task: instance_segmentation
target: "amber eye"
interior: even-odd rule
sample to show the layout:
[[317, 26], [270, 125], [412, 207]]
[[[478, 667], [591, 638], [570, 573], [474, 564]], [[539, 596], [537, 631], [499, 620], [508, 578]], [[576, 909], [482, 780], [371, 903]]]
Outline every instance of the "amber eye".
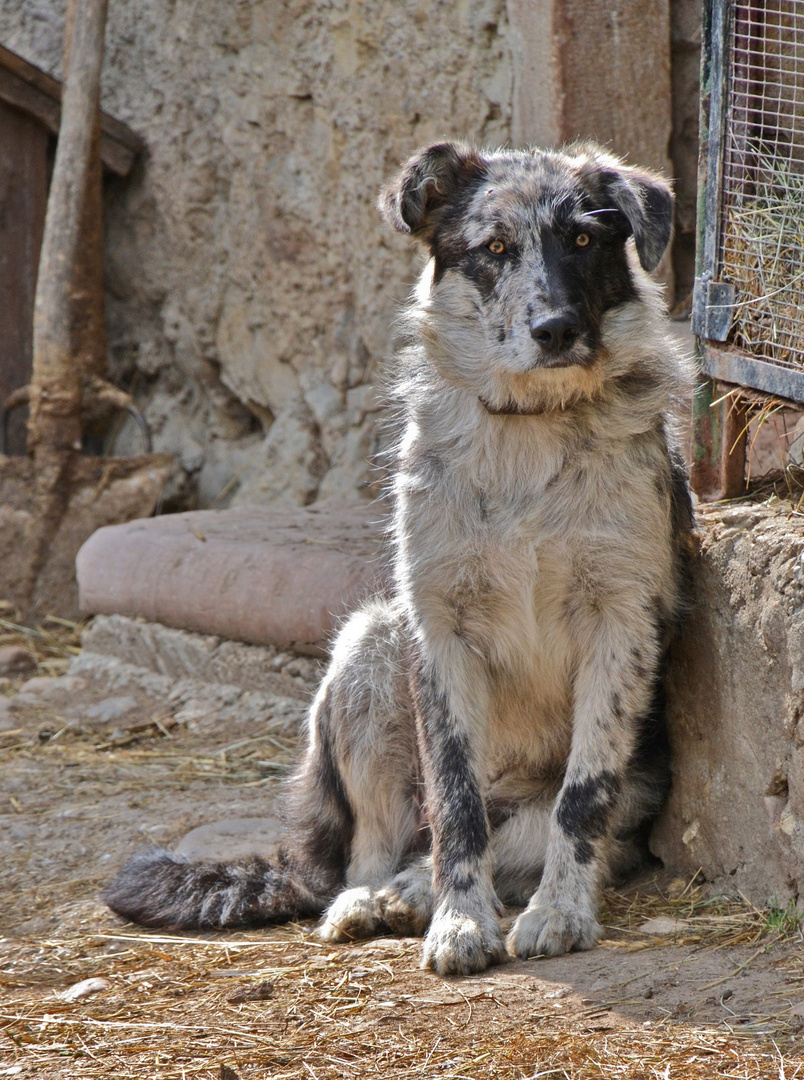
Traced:
[[502, 255], [506, 249], [505, 245], [500, 239], [496, 239], [487, 244], [487, 250], [494, 255]]
[[576, 236], [575, 241], [576, 246], [582, 248], [588, 246], [590, 242], [590, 235], [584, 232], [581, 232]]

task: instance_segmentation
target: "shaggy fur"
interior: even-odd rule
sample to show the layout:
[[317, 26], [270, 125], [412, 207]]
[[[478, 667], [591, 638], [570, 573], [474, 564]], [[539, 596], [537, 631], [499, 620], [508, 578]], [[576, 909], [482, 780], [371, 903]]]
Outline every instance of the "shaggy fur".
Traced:
[[[659, 291], [649, 278], [670, 238], [671, 195], [663, 179], [629, 167], [593, 146], [561, 152], [485, 152], [446, 142], [416, 154], [382, 195], [381, 209], [393, 226], [423, 242], [431, 256], [408, 309], [409, 340], [396, 359], [394, 396], [401, 424], [394, 474], [395, 595], [366, 605], [344, 625], [310, 714], [306, 750], [285, 805], [289, 830], [280, 864], [195, 865], [158, 850], [135, 856], [105, 892], [111, 908], [148, 926], [200, 927], [247, 925], [324, 911], [318, 933], [325, 941], [345, 941], [389, 930], [426, 935], [423, 963], [441, 974], [476, 972], [512, 953], [524, 958], [592, 947], [598, 937], [597, 906], [600, 883], [634, 862], [638, 839], [662, 802], [668, 778], [661, 689], [663, 657], [683, 610], [693, 514], [670, 420], [689, 375], [669, 336]], [[527, 905], [504, 942], [498, 920], [501, 903]]]

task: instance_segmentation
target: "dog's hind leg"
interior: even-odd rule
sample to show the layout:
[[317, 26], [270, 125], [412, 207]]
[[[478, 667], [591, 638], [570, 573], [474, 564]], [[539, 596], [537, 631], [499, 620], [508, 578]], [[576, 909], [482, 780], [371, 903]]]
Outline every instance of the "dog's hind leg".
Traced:
[[331, 667], [319, 694], [326, 707], [319, 711], [318, 730], [311, 739], [310, 754], [315, 755], [321, 742], [330, 745], [343, 797], [350, 809], [353, 825], [345, 873], [345, 888], [329, 906], [317, 934], [326, 941], [341, 941], [370, 936], [382, 922], [376, 892], [387, 884], [416, 845], [420, 814], [415, 796], [415, 733], [405, 669], [406, 646], [403, 620], [394, 604], [377, 600], [365, 606], [347, 622], [335, 645]]
[[[375, 602], [366, 606], [347, 623], [337, 641], [329, 670], [309, 713], [306, 753], [285, 794], [282, 811], [287, 830], [277, 862], [256, 857], [232, 862], [197, 863], [163, 850], [150, 849], [133, 856], [104, 891], [104, 899], [118, 914], [147, 926], [204, 929], [259, 925], [319, 914], [336, 898], [324, 923], [323, 935], [332, 941], [371, 933], [377, 924], [373, 891], [389, 881], [415, 842], [418, 818], [413, 796], [415, 741], [402, 658], [402, 624], [390, 603]], [[345, 883], [348, 891], [336, 896]]]

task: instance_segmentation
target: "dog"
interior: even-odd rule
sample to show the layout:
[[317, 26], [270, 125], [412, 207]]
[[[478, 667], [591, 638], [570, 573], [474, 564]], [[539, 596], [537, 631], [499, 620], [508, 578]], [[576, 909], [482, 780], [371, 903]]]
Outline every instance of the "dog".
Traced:
[[[557, 151], [485, 151], [445, 141], [416, 153], [381, 194], [380, 209], [392, 226], [423, 244], [429, 259], [408, 308], [389, 393], [399, 421], [393, 468], [393, 591], [364, 605], [343, 625], [309, 716], [304, 754], [285, 797], [286, 838], [278, 859], [197, 865], [159, 849], [135, 855], [104, 893], [111, 909], [140, 924], [178, 929], [256, 925], [324, 913], [316, 933], [326, 942], [350, 941], [389, 931], [426, 936], [422, 964], [442, 975], [477, 972], [508, 957], [554, 956], [597, 943], [600, 886], [633, 866], [667, 790], [669, 771], [662, 688], [666, 652], [687, 604], [694, 524], [686, 477], [674, 436], [674, 416], [689, 389], [690, 372], [669, 333], [660, 288], [650, 279], [670, 240], [673, 197], [665, 180], [588, 144]], [[505, 941], [499, 928], [502, 905], [524, 905]]]

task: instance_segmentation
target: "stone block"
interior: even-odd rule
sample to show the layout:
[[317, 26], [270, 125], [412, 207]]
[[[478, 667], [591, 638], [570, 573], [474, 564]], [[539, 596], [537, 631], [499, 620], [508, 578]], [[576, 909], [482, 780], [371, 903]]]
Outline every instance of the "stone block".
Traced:
[[[135, 521], [98, 530], [82, 548], [77, 559], [80, 604], [84, 613], [132, 616], [210, 636], [205, 642], [179, 640], [174, 649], [166, 654], [163, 642], [157, 649], [178, 672], [188, 667], [177, 655], [183, 650], [217, 650], [216, 636], [254, 644], [265, 644], [320, 655], [340, 620], [364, 598], [383, 587], [380, 508], [366, 504], [316, 506], [285, 510], [248, 507], [193, 512]], [[199, 665], [197, 656], [186, 662], [195, 670]]]
[[0, 647], [0, 676], [23, 676], [31, 673], [37, 669], [37, 660], [33, 653], [23, 647], [11, 645]]
[[700, 869], [721, 892], [740, 891], [757, 904], [783, 903], [804, 893], [804, 519], [790, 514], [790, 504], [735, 504], [698, 510], [703, 533], [702, 555], [695, 571], [695, 605], [685, 632], [675, 648], [669, 678], [669, 717], [673, 756], [673, 785], [667, 806], [654, 831], [652, 848], [673, 870], [690, 875]]
[[[98, 615], [82, 633], [82, 651], [69, 670], [94, 672], [96, 668], [105, 670], [108, 659], [144, 674], [146, 685], [153, 686], [148, 673], [168, 683], [186, 682], [234, 688], [241, 692], [284, 697], [308, 703], [317, 677], [318, 662], [293, 659], [289, 654], [278, 653], [274, 647], [247, 644], [120, 615]], [[288, 669], [300, 664], [311, 668], [296, 675]]]

